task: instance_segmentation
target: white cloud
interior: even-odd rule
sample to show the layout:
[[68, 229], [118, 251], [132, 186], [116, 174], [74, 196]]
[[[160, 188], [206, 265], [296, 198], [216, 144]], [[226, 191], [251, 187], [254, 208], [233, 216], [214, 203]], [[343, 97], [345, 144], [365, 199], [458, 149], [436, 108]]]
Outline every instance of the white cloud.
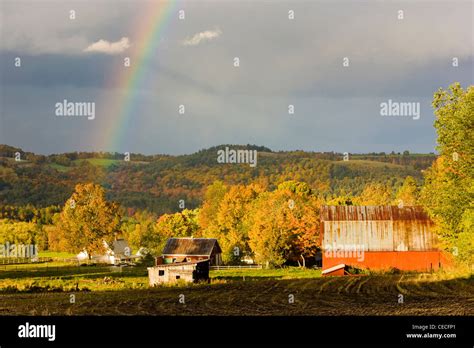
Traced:
[[200, 44], [202, 42], [209, 41], [218, 38], [222, 33], [223, 32], [219, 29], [215, 29], [217, 30], [207, 30], [203, 32], [196, 33], [194, 36], [183, 41], [183, 45], [188, 46], [196, 46]]
[[116, 54], [120, 53], [124, 51], [130, 47], [130, 43], [128, 37], [122, 37], [119, 41], [115, 42], [110, 42], [106, 40], [100, 40], [88, 46], [83, 52], [95, 52], [109, 54]]

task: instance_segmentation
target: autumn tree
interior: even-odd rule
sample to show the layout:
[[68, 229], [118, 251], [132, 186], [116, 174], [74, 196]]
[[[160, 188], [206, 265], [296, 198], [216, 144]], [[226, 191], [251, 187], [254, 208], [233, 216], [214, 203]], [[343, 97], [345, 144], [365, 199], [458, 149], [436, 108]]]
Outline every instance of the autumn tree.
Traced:
[[395, 205], [412, 206], [416, 205], [418, 200], [419, 194], [419, 189], [416, 182], [414, 178], [410, 176], [407, 176], [403, 184], [397, 192], [394, 202]]
[[204, 197], [203, 203], [199, 213], [199, 224], [202, 230], [204, 235], [215, 235], [219, 229], [217, 216], [219, 211], [220, 205], [227, 191], [227, 187], [223, 183], [222, 181], [215, 181], [211, 185], [207, 187]]
[[198, 221], [197, 219], [199, 211], [197, 209], [195, 210], [184, 209], [183, 211], [172, 214], [165, 214], [160, 217], [157, 222], [156, 227], [157, 231], [163, 236], [167, 238], [178, 237], [186, 237], [195, 236], [199, 229]]
[[99, 253], [104, 252], [104, 241], [110, 245], [116, 235], [119, 231], [121, 217], [119, 211], [119, 205], [113, 202], [108, 202], [105, 198], [105, 191], [100, 185], [89, 183], [76, 185], [75, 191], [70, 198], [65, 204], [58, 221], [58, 227], [62, 232], [67, 244], [68, 250], [72, 252], [86, 251], [90, 258], [93, 252]]
[[465, 91], [459, 83], [455, 83], [446, 90], [441, 89], [435, 93], [432, 105], [435, 110], [436, 119], [434, 125], [438, 135], [437, 139], [439, 156], [431, 168], [425, 171], [425, 182], [421, 192], [421, 201], [436, 224], [436, 230], [442, 241], [444, 247], [452, 252], [460, 260], [472, 265], [474, 261], [474, 212], [474, 86], [469, 86]]
[[6, 243], [17, 244], [38, 244], [42, 241], [39, 238], [39, 226], [31, 222], [11, 221], [7, 219], [0, 219], [0, 246]]
[[390, 187], [386, 185], [379, 183], [368, 183], [365, 187], [360, 196], [353, 198], [354, 205], [365, 205], [369, 206], [384, 205], [389, 205], [392, 200], [392, 192]]
[[346, 206], [353, 205], [353, 199], [352, 195], [345, 192], [345, 190], [341, 190], [341, 191], [338, 195], [334, 195], [330, 197], [327, 198], [325, 204], [333, 206]]
[[61, 222], [60, 224], [61, 217], [61, 213], [56, 213], [52, 218], [52, 224], [43, 227], [47, 235], [48, 250], [62, 252], [66, 252], [70, 250], [67, 240], [65, 237], [65, 231], [61, 227]]
[[153, 238], [148, 241], [147, 246], [153, 251], [158, 254], [161, 252], [168, 238], [190, 237], [195, 236], [199, 231], [198, 218], [199, 210], [195, 209], [195, 210], [184, 209], [183, 211], [172, 214], [165, 214], [161, 216], [156, 223], [155, 228], [156, 233], [153, 234]]
[[138, 250], [142, 247], [155, 251], [156, 246], [160, 243], [161, 239], [155, 227], [156, 225], [156, 218], [155, 214], [145, 211], [136, 211], [130, 216], [126, 217], [122, 220], [121, 229], [122, 233], [129, 244], [134, 250]]
[[223, 252], [222, 255], [223, 261], [229, 263], [239, 263], [242, 257], [249, 253], [250, 249], [248, 245], [248, 231], [247, 227], [244, 223], [244, 219], [249, 212], [251, 204], [264, 190], [261, 186], [255, 184], [251, 184], [246, 186], [242, 185], [238, 185], [230, 187], [222, 199], [220, 203], [216, 218], [217, 226], [207, 231], [206, 237], [210, 237], [217, 238]]
[[319, 209], [320, 203], [307, 184], [290, 180], [279, 185], [277, 191], [262, 193], [252, 206], [252, 212], [247, 221], [249, 228], [249, 244], [255, 256], [256, 261], [272, 267], [279, 266], [289, 260], [301, 260], [304, 266], [306, 257], [314, 256], [320, 246], [319, 235]]

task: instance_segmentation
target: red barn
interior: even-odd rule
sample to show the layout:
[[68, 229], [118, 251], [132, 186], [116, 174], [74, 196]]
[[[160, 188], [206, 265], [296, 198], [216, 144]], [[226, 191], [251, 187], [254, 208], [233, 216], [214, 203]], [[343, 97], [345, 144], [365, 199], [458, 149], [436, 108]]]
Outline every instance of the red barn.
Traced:
[[421, 207], [415, 206], [408, 207], [386, 206], [323, 206], [321, 210], [321, 223], [322, 263], [323, 271], [343, 264], [352, 267], [380, 270], [395, 268], [401, 270], [414, 270], [421, 271], [436, 270], [447, 264], [447, 260], [437, 247], [438, 241], [436, 236], [433, 232], [433, 223]]

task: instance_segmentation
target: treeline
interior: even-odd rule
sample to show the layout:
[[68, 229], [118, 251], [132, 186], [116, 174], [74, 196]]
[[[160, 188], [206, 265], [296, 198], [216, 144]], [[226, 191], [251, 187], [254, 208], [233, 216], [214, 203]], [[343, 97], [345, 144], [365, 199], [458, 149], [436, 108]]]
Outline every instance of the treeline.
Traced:
[[321, 192], [312, 189], [305, 182], [285, 181], [273, 190], [258, 184], [240, 185], [227, 185], [219, 180], [207, 187], [202, 205], [195, 209], [186, 209], [183, 204], [179, 212], [158, 216], [148, 211], [128, 209], [106, 199], [105, 190], [99, 185], [90, 183], [77, 185], [74, 192], [62, 207], [49, 207], [44, 209], [7, 207], [2, 207], [0, 223], [0, 242], [38, 243], [42, 250], [77, 252], [85, 249], [90, 254], [103, 251], [103, 240], [110, 242], [119, 235], [126, 238], [135, 251], [144, 248], [154, 254], [159, 255], [167, 239], [173, 237], [196, 237], [217, 238], [223, 250], [223, 260], [229, 264], [240, 264], [245, 257], [273, 267], [288, 263], [299, 263], [304, 265], [308, 260], [313, 260], [320, 247], [319, 226], [320, 222], [319, 211], [322, 204], [345, 204], [378, 205], [397, 204], [416, 205], [419, 197], [419, 188], [413, 178], [408, 177], [397, 192], [392, 192], [388, 186], [374, 183], [367, 185], [360, 196], [338, 196], [326, 201]]
[[[349, 156], [349, 161], [343, 161], [343, 154], [331, 153], [317, 153], [300, 151], [282, 152], [274, 152], [270, 149], [253, 145], [223, 145], [200, 151], [194, 154], [181, 156], [166, 156], [162, 155], [142, 157], [131, 153], [129, 162], [123, 160], [122, 154], [96, 153], [70, 153], [49, 156], [44, 162], [30, 160], [34, 154], [23, 152], [19, 149], [3, 145], [0, 150], [0, 204], [21, 206], [31, 204], [37, 207], [45, 207], [53, 205], [61, 205], [72, 193], [76, 184], [92, 182], [105, 187], [108, 200], [116, 201], [126, 208], [142, 210], [146, 209], [158, 215], [179, 211], [179, 201], [184, 200], [187, 208], [193, 209], [201, 205], [207, 187], [219, 179], [228, 185], [242, 185], [257, 184], [270, 190], [274, 190], [283, 182], [290, 180], [306, 182], [310, 187], [328, 197], [344, 194], [359, 195], [368, 181], [386, 184], [394, 190], [401, 186], [406, 176], [413, 176], [420, 184], [422, 179], [421, 171], [416, 169], [411, 165], [399, 165], [372, 160], [360, 159]], [[217, 151], [225, 146], [258, 151], [258, 165], [254, 168], [244, 164], [234, 165], [219, 164], [216, 160]], [[405, 155], [412, 161], [423, 158], [418, 155]], [[14, 161], [15, 152], [21, 152], [21, 161]]]
[[[43, 155], [23, 151], [22, 149], [3, 144], [0, 144], [0, 157], [18, 159], [22, 161], [29, 161], [36, 164], [51, 163], [55, 163], [64, 166], [69, 166], [74, 165], [74, 161], [90, 159], [101, 159], [120, 160], [124, 160], [127, 154], [114, 152], [71, 152], [59, 154]], [[165, 157], [170, 157], [167, 155], [145, 155], [138, 153], [130, 153], [129, 156], [134, 158], [135, 161], [150, 162]]]
[[43, 225], [52, 224], [53, 220], [53, 216], [61, 211], [60, 206], [53, 206], [42, 208], [37, 208], [30, 204], [23, 206], [0, 205], [0, 219], [6, 219], [16, 221], [31, 222]]

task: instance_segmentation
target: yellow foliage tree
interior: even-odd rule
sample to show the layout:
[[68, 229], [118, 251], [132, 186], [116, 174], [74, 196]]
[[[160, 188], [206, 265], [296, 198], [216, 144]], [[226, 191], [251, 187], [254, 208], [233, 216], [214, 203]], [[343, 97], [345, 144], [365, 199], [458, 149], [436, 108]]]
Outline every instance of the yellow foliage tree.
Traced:
[[110, 246], [119, 230], [121, 217], [119, 213], [119, 205], [113, 202], [108, 202], [105, 198], [105, 190], [99, 185], [91, 183], [76, 185], [75, 190], [71, 197], [66, 203], [60, 215], [58, 223], [58, 227], [61, 231], [67, 245], [68, 251], [73, 252], [78, 252], [84, 250], [88, 253], [90, 258], [94, 252], [99, 253], [105, 252], [104, 241]]
[[366, 185], [360, 196], [354, 197], [353, 202], [354, 205], [365, 205], [369, 206], [384, 205], [389, 205], [392, 201], [392, 194], [391, 190], [389, 186], [378, 183], [370, 183]]

